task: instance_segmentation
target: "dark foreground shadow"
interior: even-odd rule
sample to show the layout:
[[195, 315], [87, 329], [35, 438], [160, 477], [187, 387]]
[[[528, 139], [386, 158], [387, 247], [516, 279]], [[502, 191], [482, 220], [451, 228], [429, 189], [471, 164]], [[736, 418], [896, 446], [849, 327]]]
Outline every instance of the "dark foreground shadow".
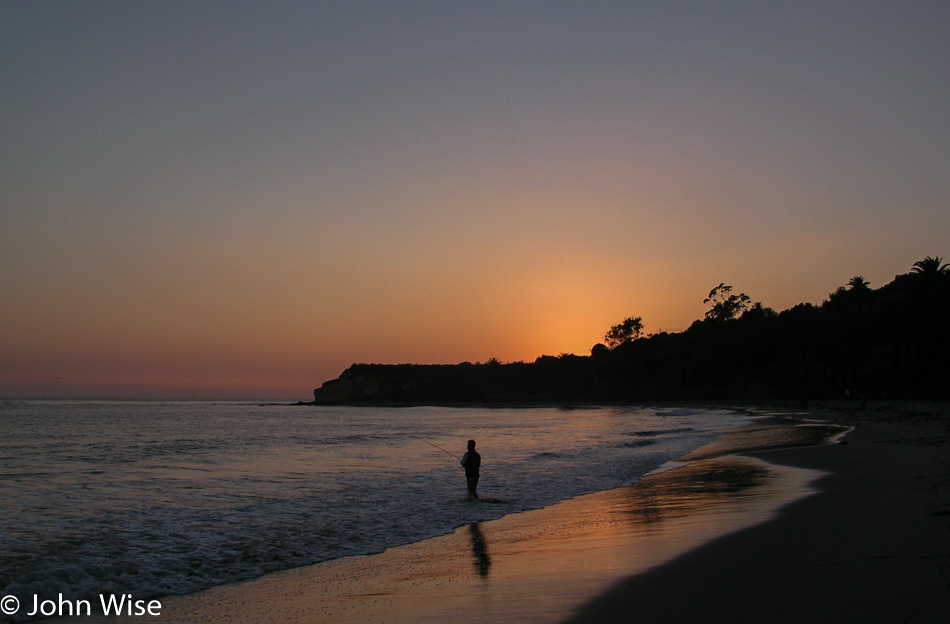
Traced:
[[481, 531], [479, 523], [474, 523], [469, 525], [472, 553], [474, 561], [474, 567], [478, 576], [488, 578], [491, 566], [491, 559], [488, 552], [484, 537]]

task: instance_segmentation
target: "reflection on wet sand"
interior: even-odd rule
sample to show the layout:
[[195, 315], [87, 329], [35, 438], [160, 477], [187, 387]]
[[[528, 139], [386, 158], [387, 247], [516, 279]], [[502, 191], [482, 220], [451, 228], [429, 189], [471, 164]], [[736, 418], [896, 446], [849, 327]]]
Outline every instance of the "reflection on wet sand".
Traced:
[[[392, 549], [373, 556], [344, 559], [163, 601], [162, 624], [193, 621], [222, 622], [238, 619], [249, 624], [274, 620], [345, 623], [383, 620], [392, 624], [433, 622], [480, 623], [515, 621], [527, 623], [557, 621], [620, 579], [650, 569], [708, 541], [765, 520], [785, 504], [810, 492], [810, 483], [822, 473], [773, 465], [754, 458], [709, 452], [707, 456], [675, 470], [648, 476], [635, 485], [580, 497], [550, 507], [459, 528], [450, 535]], [[761, 428], [746, 432], [753, 438], [767, 441], [816, 433], [812, 431], [787, 433]]]
[[732, 459], [713, 459], [691, 464], [675, 470], [645, 478], [637, 487], [625, 489], [625, 503], [617, 511], [625, 514], [626, 520], [634, 525], [657, 523], [701, 512], [708, 512], [736, 497], [758, 497], [770, 493], [764, 490], [756, 492], [755, 488], [764, 488], [775, 476], [765, 464]]
[[727, 435], [686, 455], [683, 459], [691, 461], [736, 453], [770, 449], [817, 445], [834, 442], [850, 428], [829, 423], [804, 423], [792, 417], [776, 415], [758, 420], [747, 426], [731, 432]]
[[474, 566], [477, 574], [481, 577], [488, 577], [491, 565], [491, 559], [488, 552], [484, 537], [480, 528], [480, 523], [473, 523], [468, 526], [471, 538], [471, 547], [474, 560]]

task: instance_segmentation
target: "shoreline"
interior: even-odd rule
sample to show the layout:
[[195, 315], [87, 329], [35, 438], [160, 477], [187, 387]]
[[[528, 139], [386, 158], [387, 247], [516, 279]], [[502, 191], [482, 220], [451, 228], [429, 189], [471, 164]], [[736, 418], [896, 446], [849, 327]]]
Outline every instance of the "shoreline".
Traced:
[[945, 403], [899, 403], [875, 405], [864, 411], [832, 404], [815, 407], [808, 415], [853, 427], [842, 445], [787, 448], [749, 453], [776, 465], [800, 467], [825, 472], [814, 485], [818, 491], [787, 506], [774, 519], [707, 543], [646, 573], [627, 577], [565, 620], [565, 624], [627, 622], [634, 608], [639, 621], [664, 623], [685, 621], [776, 622], [832, 621], [841, 622], [943, 622], [950, 611], [950, 519], [950, 410]]
[[[496, 622], [500, 621], [559, 622], [630, 575], [646, 571], [720, 537], [766, 521], [783, 506], [812, 492], [810, 484], [820, 476], [819, 471], [781, 466], [759, 458], [735, 456], [735, 452], [815, 442], [814, 428], [798, 427], [799, 419], [779, 416], [758, 419], [753, 424], [726, 433], [723, 437], [687, 456], [688, 466], [644, 477], [635, 484], [570, 499], [543, 509], [527, 511], [479, 524], [462, 526], [452, 533], [370, 555], [346, 558], [275, 573], [253, 580], [219, 586], [193, 594], [163, 598], [162, 622], [224, 621], [359, 622], [372, 620], [391, 622]], [[93, 617], [93, 621], [120, 621], [124, 618]], [[86, 617], [56, 621], [91, 621]]]

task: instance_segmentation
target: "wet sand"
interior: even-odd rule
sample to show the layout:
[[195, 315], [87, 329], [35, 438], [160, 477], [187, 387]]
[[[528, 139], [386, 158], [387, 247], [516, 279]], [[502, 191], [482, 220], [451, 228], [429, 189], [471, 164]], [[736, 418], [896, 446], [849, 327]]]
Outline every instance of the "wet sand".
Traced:
[[458, 529], [451, 535], [391, 549], [379, 555], [349, 558], [167, 601], [162, 622], [221, 622], [239, 620], [248, 623], [275, 621], [294, 622], [557, 622], [621, 578], [661, 563], [711, 539], [766, 518], [787, 498], [805, 494], [815, 472], [773, 468], [753, 458], [716, 458], [645, 480], [642, 486], [597, 493], [550, 507]]
[[943, 404], [899, 404], [872, 406], [866, 411], [839, 407], [814, 411], [815, 416], [855, 427], [841, 445], [786, 449], [755, 454], [775, 464], [805, 467], [826, 472], [814, 485], [819, 492], [785, 507], [776, 519], [716, 540], [652, 570], [620, 582], [569, 620], [570, 624], [628, 622], [633, 612], [639, 622], [727, 621], [732, 622], [946, 622], [950, 616], [950, 413]]
[[271, 575], [252, 581], [222, 586], [191, 595], [164, 598], [160, 622], [393, 622], [558, 622], [626, 577], [655, 567], [713, 539], [769, 519], [782, 506], [811, 492], [809, 484], [822, 474], [816, 471], [774, 466], [756, 458], [727, 455], [734, 450], [807, 443], [828, 435], [825, 429], [794, 426], [797, 421], [770, 419], [733, 433], [694, 456], [688, 465], [644, 478], [635, 485], [576, 498], [547, 508], [516, 514], [491, 522], [460, 527], [453, 534], [391, 549], [373, 556], [353, 557]]
[[[948, 608], [948, 485], [947, 420], [931, 413], [910, 417], [886, 409], [861, 413], [833, 409], [815, 415], [842, 426], [799, 426], [800, 420], [779, 417], [762, 420], [690, 455], [687, 466], [645, 478], [635, 485], [580, 497], [546, 508], [460, 528], [452, 534], [366, 556], [346, 558], [184, 596], [164, 598], [160, 622], [493, 622], [579, 622], [788, 621], [941, 621]], [[854, 425], [841, 444], [800, 446], [825, 440]], [[778, 447], [790, 448], [740, 455], [735, 452]]]

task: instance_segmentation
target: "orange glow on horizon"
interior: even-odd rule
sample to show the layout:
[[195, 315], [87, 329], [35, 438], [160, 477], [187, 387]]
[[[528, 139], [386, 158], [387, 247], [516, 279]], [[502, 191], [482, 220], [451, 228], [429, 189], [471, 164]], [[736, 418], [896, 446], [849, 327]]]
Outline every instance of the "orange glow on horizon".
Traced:
[[[640, 315], [647, 333], [682, 330], [704, 315], [706, 292], [721, 281], [776, 310], [822, 299], [857, 273], [879, 288], [924, 256], [943, 253], [950, 230], [950, 180], [945, 171], [950, 91], [941, 59], [950, 57], [945, 25], [950, 9], [938, 3], [868, 7], [857, 20], [842, 6], [762, 8], [752, 12], [714, 5], [686, 13], [662, 3], [603, 3], [577, 10], [552, 6], [541, 14], [502, 4], [489, 8], [459, 4], [422, 12], [397, 4], [369, 12], [346, 3], [300, 3], [275, 11], [253, 4], [220, 20], [211, 5], [201, 28], [188, 28], [192, 9], [160, 3], [117, 3], [96, 19], [76, 8], [52, 14], [40, 3], [0, 4], [5, 107], [0, 188], [0, 396], [225, 396], [300, 399], [353, 363], [532, 361], [542, 355], [587, 354], [613, 324]], [[163, 47], [202, 54], [154, 54]]]

